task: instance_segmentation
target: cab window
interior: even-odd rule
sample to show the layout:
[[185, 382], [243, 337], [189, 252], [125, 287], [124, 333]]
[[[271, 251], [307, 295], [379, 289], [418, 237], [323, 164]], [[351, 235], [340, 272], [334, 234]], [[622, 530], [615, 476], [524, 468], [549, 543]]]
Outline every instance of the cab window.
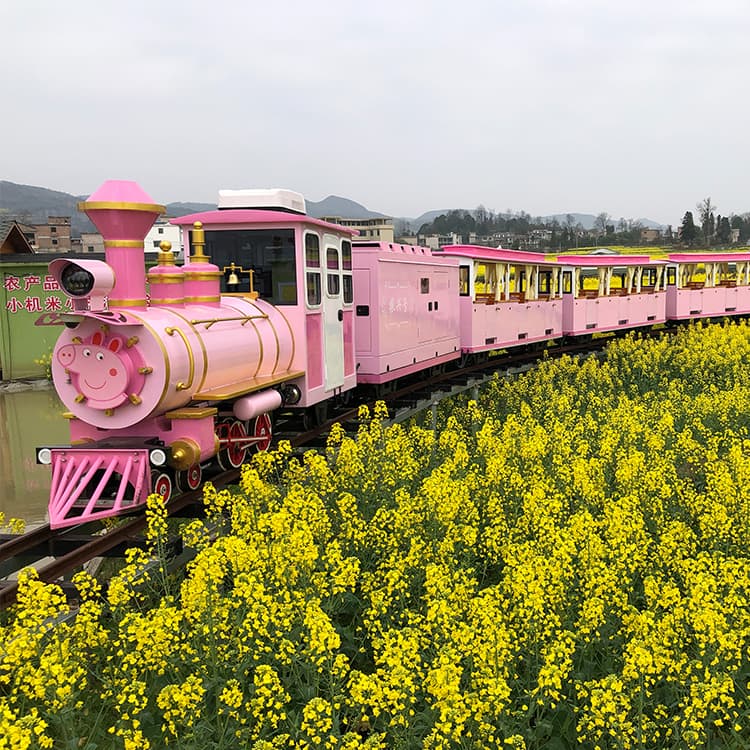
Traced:
[[342, 243], [342, 262], [343, 272], [342, 276], [343, 296], [343, 300], [344, 304], [351, 304], [353, 300], [352, 260], [352, 246], [350, 241], [344, 240]]
[[332, 297], [340, 295], [339, 253], [337, 249], [329, 246], [326, 251], [326, 260], [327, 294]]
[[269, 229], [212, 230], [205, 231], [206, 251], [219, 269], [231, 269], [231, 264], [235, 264], [234, 273], [226, 270], [220, 280], [221, 292], [249, 292], [251, 288], [263, 299], [275, 305], [297, 305], [297, 273], [295, 229], [273, 228]]
[[322, 298], [322, 289], [320, 263], [320, 239], [316, 234], [308, 233], [305, 237], [306, 296], [307, 305], [311, 307], [320, 306]]

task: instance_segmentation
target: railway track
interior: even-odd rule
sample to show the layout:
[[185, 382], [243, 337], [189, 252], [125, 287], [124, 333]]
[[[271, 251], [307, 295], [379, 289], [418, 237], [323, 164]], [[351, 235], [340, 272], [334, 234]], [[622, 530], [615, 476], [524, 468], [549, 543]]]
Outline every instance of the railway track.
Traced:
[[[13, 567], [13, 573], [27, 565], [30, 557], [44, 560], [53, 556], [51, 562], [43, 562], [37, 569], [40, 580], [53, 583], [93, 559], [109, 555], [119, 547], [123, 550], [128, 547], [139, 543], [139, 536], [146, 527], [146, 518], [143, 513], [136, 517], [126, 520], [115, 528], [100, 534], [82, 534], [83, 526], [55, 531], [51, 529], [48, 524], [6, 542], [0, 545], [0, 564]], [[202, 491], [197, 490], [179, 496], [168, 503], [168, 515], [176, 516], [187, 507], [198, 502]], [[6, 579], [0, 583], [0, 609], [6, 608], [15, 602], [18, 588], [15, 580]], [[71, 542], [70, 549], [55, 556], [55, 545], [63, 544], [67, 537]], [[225, 474], [235, 474], [235, 479], [239, 472], [226, 472], [215, 477], [229, 483], [232, 479]], [[13, 566], [13, 560], [21, 563]]]
[[[142, 514], [126, 519], [112, 530], [92, 529], [90, 524], [55, 530], [46, 524], [22, 535], [10, 538], [0, 544], [0, 611], [16, 602], [17, 584], [12, 576], [27, 565], [36, 563], [40, 580], [47, 582], [59, 581], [93, 559], [108, 556], [122, 556], [126, 547], [143, 544], [142, 534], [146, 526], [146, 515]], [[534, 366], [544, 354], [548, 357], [591, 355], [600, 351], [613, 339], [603, 338], [583, 343], [579, 342], [491, 357], [466, 363], [460, 368], [416, 379], [388, 392], [384, 390], [376, 391], [366, 403], [371, 409], [377, 400], [383, 400], [389, 408], [390, 422], [403, 422], [428, 409], [434, 409], [441, 400], [472, 390], [476, 393], [482, 384], [499, 372], [510, 377]], [[359, 405], [353, 408], [342, 408], [319, 424], [302, 432], [276, 432], [276, 439], [288, 439], [296, 452], [325, 444], [325, 436], [334, 423], [355, 424], [358, 418]], [[202, 488], [176, 496], [167, 505], [168, 516], [178, 517], [199, 504], [202, 497]], [[219, 488], [235, 483], [239, 477], [239, 470], [231, 470], [213, 476], [209, 480]]]

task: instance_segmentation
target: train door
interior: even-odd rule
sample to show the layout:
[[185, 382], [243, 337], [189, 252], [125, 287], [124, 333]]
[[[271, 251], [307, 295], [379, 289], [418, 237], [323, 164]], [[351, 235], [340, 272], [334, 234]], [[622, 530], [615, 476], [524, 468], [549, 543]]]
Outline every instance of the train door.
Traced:
[[344, 382], [344, 329], [341, 243], [340, 238], [330, 235], [324, 235], [325, 269], [325, 292], [323, 296], [324, 337], [324, 386], [326, 391], [343, 386]]

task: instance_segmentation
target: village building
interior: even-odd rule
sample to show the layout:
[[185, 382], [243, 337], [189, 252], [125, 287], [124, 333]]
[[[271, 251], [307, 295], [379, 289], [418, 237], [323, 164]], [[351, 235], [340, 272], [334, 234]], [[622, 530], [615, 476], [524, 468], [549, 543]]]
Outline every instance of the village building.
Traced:
[[0, 254], [6, 255], [21, 254], [29, 254], [34, 252], [32, 246], [23, 230], [23, 225], [14, 220], [8, 219], [0, 219]]

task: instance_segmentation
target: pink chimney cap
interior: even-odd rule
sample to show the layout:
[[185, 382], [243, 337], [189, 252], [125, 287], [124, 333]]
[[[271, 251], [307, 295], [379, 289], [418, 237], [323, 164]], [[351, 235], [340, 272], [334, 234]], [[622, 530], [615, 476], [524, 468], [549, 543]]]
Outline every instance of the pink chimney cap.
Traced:
[[159, 213], [165, 213], [166, 209], [163, 205], [155, 204], [152, 198], [134, 181], [116, 180], [107, 180], [91, 195], [87, 201], [77, 204], [80, 211], [103, 209], [111, 209], [149, 211]]

